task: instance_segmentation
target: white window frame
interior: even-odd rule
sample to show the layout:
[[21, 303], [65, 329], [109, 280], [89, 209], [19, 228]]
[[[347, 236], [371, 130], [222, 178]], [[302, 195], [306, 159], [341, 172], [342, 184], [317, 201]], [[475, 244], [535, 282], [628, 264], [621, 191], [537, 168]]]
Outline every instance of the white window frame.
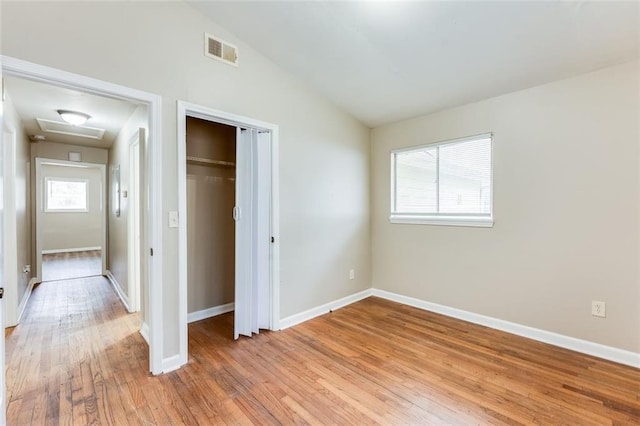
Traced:
[[[493, 213], [494, 209], [493, 186], [493, 137], [492, 133], [471, 136], [393, 150], [390, 152], [390, 181], [391, 185], [390, 198], [390, 214], [389, 219], [391, 223], [398, 224], [419, 224], [453, 226], [486, 227], [493, 227], [494, 223]], [[449, 213], [445, 214], [435, 213], [404, 213], [395, 211], [396, 185], [397, 187], [395, 168], [396, 158], [396, 154], [413, 151], [469, 142], [484, 139], [491, 139], [490, 167], [490, 196], [491, 202], [489, 214], [475, 214], [465, 213], [455, 214]], [[440, 178], [438, 169], [438, 174], [437, 178]]]
[[[44, 188], [44, 213], [89, 213], [89, 179], [66, 177], [45, 177]], [[49, 181], [62, 182], [84, 182], [86, 190], [85, 193], [85, 209], [53, 209], [49, 208]]]

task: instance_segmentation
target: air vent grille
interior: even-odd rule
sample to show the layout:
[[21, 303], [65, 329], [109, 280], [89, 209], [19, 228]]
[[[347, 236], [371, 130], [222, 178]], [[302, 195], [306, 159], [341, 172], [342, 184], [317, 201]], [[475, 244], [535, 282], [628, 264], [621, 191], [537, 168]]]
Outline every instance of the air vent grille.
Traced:
[[222, 58], [223, 56], [223, 44], [219, 41], [215, 39], [211, 38], [208, 38], [208, 52], [209, 54], [218, 58]]
[[205, 33], [205, 56], [210, 57], [231, 65], [238, 66], [238, 51], [237, 47], [225, 41]]
[[104, 129], [82, 126], [73, 126], [65, 122], [59, 122], [40, 118], [36, 118], [40, 128], [43, 132], [47, 132], [80, 137], [99, 140], [102, 139], [106, 130]]

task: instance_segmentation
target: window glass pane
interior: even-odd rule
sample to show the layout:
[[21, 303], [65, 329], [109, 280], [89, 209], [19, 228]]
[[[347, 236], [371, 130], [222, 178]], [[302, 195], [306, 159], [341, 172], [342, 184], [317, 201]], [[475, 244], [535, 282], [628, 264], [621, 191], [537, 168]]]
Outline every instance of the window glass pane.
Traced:
[[47, 180], [47, 210], [87, 210], [87, 205], [86, 195], [87, 189], [87, 183], [82, 181]]
[[491, 190], [490, 186], [491, 174], [491, 139], [486, 139], [440, 146], [440, 213], [456, 213], [491, 214]]
[[405, 213], [437, 213], [437, 148], [431, 149], [424, 149], [416, 151], [397, 153], [395, 166], [396, 180], [396, 185], [395, 192], [396, 196], [395, 211]]

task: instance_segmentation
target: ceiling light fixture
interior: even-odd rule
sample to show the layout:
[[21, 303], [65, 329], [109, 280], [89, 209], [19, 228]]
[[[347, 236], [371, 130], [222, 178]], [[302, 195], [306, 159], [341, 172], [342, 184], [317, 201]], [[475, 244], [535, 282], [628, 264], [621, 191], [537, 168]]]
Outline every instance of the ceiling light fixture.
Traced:
[[57, 110], [58, 114], [61, 116], [64, 121], [74, 126], [79, 126], [85, 123], [91, 116], [85, 113], [68, 110]]

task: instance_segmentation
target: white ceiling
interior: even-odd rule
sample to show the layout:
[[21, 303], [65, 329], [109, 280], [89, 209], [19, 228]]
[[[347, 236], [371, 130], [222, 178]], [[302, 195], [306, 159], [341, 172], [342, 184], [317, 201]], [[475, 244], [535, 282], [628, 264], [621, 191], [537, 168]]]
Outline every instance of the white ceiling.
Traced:
[[311, 2], [212, 2], [190, 1], [191, 5], [228, 30], [283, 68], [299, 78], [367, 125], [373, 127], [565, 78], [638, 58], [640, 50], [639, 35], [640, 15], [638, 2], [587, 1], [487, 2], [428, 1], [420, 2], [386, 1], [354, 2], [315, 1]]
[[[110, 148], [121, 129], [136, 109], [137, 105], [129, 102], [95, 95], [9, 76], [5, 76], [5, 90], [13, 102], [28, 136], [41, 135], [45, 136], [47, 141], [102, 148]], [[36, 121], [36, 117], [63, 123], [63, 121], [57, 112], [58, 108], [88, 113], [91, 117], [83, 126], [105, 129], [106, 131], [102, 140], [98, 140], [47, 132], [43, 132]]]

